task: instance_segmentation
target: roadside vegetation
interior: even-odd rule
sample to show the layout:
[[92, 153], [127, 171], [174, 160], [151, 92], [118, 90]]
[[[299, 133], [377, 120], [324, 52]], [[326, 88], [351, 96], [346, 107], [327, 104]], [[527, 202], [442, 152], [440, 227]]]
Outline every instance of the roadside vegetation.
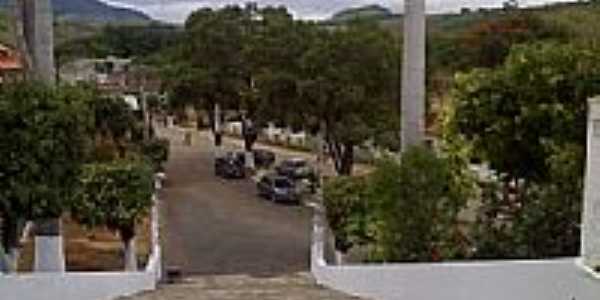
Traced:
[[[152, 204], [153, 180], [154, 171], [167, 159], [167, 142], [135, 140], [131, 138], [142, 134], [135, 134], [137, 119], [123, 100], [97, 96], [97, 92], [88, 88], [74, 87], [49, 88], [42, 84], [23, 83], [11, 86], [3, 86], [0, 90], [0, 127], [5, 138], [0, 144], [1, 162], [0, 185], [3, 191], [0, 203], [0, 211], [3, 221], [3, 254], [9, 254], [5, 258], [14, 269], [17, 263], [20, 246], [20, 233], [26, 221], [37, 221], [68, 216], [91, 229], [98, 227], [111, 230], [119, 235], [127, 245], [125, 253], [136, 253], [131, 247], [136, 225], [142, 222]], [[143, 143], [152, 143], [153, 147], [148, 147]]]

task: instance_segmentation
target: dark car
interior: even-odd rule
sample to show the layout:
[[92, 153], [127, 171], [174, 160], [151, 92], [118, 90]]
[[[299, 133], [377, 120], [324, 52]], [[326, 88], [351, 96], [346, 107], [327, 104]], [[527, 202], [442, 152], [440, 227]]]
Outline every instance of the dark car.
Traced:
[[262, 149], [256, 149], [252, 151], [255, 159], [255, 163], [257, 168], [262, 168], [267, 169], [271, 167], [275, 162], [276, 158], [275, 153], [271, 151]]
[[287, 177], [293, 180], [300, 180], [307, 179], [312, 180], [314, 177], [314, 172], [306, 160], [297, 158], [283, 161], [281, 164], [276, 167], [276, 171], [279, 175]]
[[235, 155], [229, 153], [223, 157], [219, 157], [215, 159], [215, 175], [225, 178], [236, 178], [240, 179], [245, 178], [245, 173], [244, 166], [243, 162], [238, 159]]
[[258, 192], [260, 196], [270, 200], [274, 202], [283, 203], [299, 204], [300, 200], [300, 195], [296, 192], [296, 188], [293, 181], [288, 178], [282, 176], [274, 175], [265, 175], [257, 184]]

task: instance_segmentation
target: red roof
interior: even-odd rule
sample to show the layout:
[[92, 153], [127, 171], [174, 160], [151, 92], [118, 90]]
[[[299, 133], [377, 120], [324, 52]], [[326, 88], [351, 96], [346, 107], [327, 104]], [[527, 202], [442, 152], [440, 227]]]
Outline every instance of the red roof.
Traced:
[[23, 65], [20, 57], [17, 52], [5, 46], [0, 45], [0, 70], [5, 71], [15, 70], [19, 70], [23, 68]]

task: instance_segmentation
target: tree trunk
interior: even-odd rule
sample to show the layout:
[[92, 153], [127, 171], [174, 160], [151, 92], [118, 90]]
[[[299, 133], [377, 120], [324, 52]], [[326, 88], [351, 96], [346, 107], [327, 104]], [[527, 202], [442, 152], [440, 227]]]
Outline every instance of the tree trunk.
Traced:
[[135, 230], [132, 225], [132, 228], [127, 227], [120, 229], [120, 233], [123, 244], [124, 264], [124, 270], [127, 272], [138, 272], [137, 256], [137, 252], [135, 240]]
[[351, 176], [353, 171], [354, 161], [354, 146], [350, 144], [346, 144], [342, 152], [340, 168], [338, 171], [339, 174], [345, 176]]
[[334, 161], [336, 171], [338, 175], [345, 176], [351, 176], [352, 174], [354, 162], [354, 145], [350, 143], [343, 144], [334, 142], [328, 142], [329, 147]]

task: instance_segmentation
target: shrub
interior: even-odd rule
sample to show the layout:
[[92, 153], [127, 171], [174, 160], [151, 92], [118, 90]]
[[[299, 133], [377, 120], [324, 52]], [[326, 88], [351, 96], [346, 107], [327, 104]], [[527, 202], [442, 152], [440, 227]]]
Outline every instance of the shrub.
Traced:
[[399, 163], [393, 159], [386, 159], [379, 162], [376, 170], [370, 179], [367, 193], [368, 201], [377, 207], [376, 216], [378, 226], [375, 251], [371, 255], [370, 259], [376, 261], [407, 262], [434, 261], [453, 256], [461, 252], [460, 245], [453, 240], [458, 234], [458, 214], [466, 204], [466, 196], [457, 188], [449, 162], [443, 158], [439, 158], [432, 151], [422, 148], [411, 148], [404, 153]]
[[86, 166], [80, 180], [80, 193], [72, 207], [72, 217], [82, 224], [90, 227], [105, 226], [111, 230], [119, 233], [125, 247], [126, 256], [135, 253], [135, 249], [130, 249], [128, 245], [135, 235], [135, 226], [148, 212], [152, 204], [153, 182], [153, 172], [151, 166], [142, 161], [114, 161], [107, 163], [91, 164]]
[[365, 196], [366, 183], [366, 179], [362, 178], [344, 177], [338, 177], [326, 183], [323, 192], [329, 225], [335, 236], [335, 245], [338, 250], [345, 252], [355, 245], [366, 244], [372, 241], [372, 236], [368, 229], [369, 211]]
[[170, 143], [168, 139], [161, 139], [155, 138], [141, 143], [141, 150], [142, 154], [146, 156], [152, 163], [155, 171], [161, 170], [163, 164], [168, 160], [169, 156], [169, 147]]

